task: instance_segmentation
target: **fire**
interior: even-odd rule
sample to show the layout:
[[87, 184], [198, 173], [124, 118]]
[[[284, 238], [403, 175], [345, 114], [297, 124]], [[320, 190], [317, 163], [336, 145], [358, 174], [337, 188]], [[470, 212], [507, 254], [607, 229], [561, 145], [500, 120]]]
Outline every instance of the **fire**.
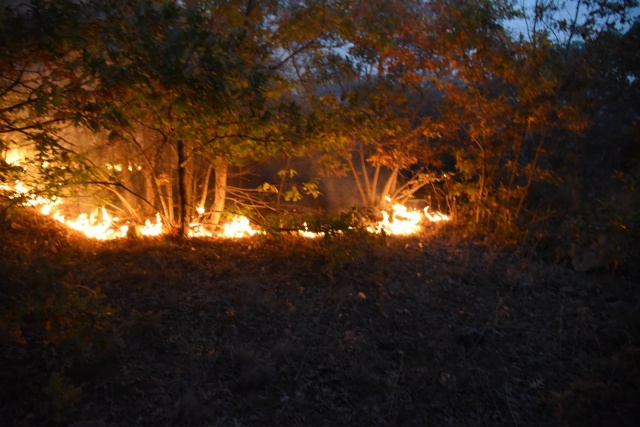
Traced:
[[158, 236], [164, 232], [163, 225], [160, 214], [156, 213], [155, 219], [155, 223], [153, 223], [148, 219], [146, 220], [144, 226], [141, 226], [138, 230], [141, 235], [148, 236]]
[[308, 227], [306, 222], [304, 222], [303, 225], [304, 226], [304, 230], [298, 230], [298, 234], [303, 237], [310, 238], [315, 238], [324, 236], [326, 234], [323, 232], [313, 232], [308, 230]]
[[103, 206], [101, 209], [97, 208], [88, 215], [82, 212], [76, 219], [66, 219], [64, 215], [59, 212], [54, 212], [52, 215], [53, 218], [67, 226], [83, 233], [88, 237], [100, 240], [108, 240], [125, 237], [130, 226], [126, 225], [116, 226], [119, 218], [111, 216]]
[[[26, 197], [25, 205], [39, 208], [42, 214], [49, 216], [71, 228], [83, 233], [88, 237], [100, 240], [108, 240], [126, 237], [131, 226], [124, 224], [119, 224], [120, 220], [117, 216], [111, 215], [104, 207], [95, 209], [90, 214], [82, 213], [74, 219], [67, 218], [59, 208], [62, 202], [60, 198], [49, 199], [44, 197], [31, 194], [29, 187], [17, 180], [14, 185], [0, 184], [0, 190], [13, 191], [17, 197]], [[429, 212], [429, 206], [422, 211], [412, 210], [400, 204], [394, 204], [389, 211], [382, 211], [383, 219], [377, 223], [368, 227], [367, 230], [372, 233], [404, 236], [418, 233], [421, 229], [424, 219], [432, 222], [449, 221], [449, 216], [439, 212]], [[241, 216], [235, 216], [231, 222], [224, 224], [223, 231], [215, 235], [199, 222], [193, 222], [189, 224], [188, 237], [200, 237], [243, 238], [265, 233], [253, 227], [248, 218]], [[147, 219], [144, 225], [136, 227], [138, 234], [145, 236], [157, 236], [166, 232], [160, 213], [156, 213], [155, 222]], [[298, 230], [298, 235], [307, 238], [323, 237], [326, 233], [309, 231], [308, 226], [304, 222], [304, 229]]]
[[[421, 224], [425, 218], [431, 222], [449, 221], [450, 217], [440, 212], [430, 213], [428, 205], [423, 211], [409, 209], [405, 206], [397, 203], [392, 205], [390, 213], [384, 210], [382, 211], [383, 219], [374, 226], [369, 227], [368, 230], [373, 233], [383, 233], [393, 235], [410, 235], [418, 233], [421, 229]], [[386, 196], [384, 201], [391, 202], [390, 196]]]
[[369, 231], [375, 233], [383, 233], [393, 235], [410, 235], [419, 232], [421, 228], [420, 224], [423, 217], [420, 211], [410, 210], [406, 207], [399, 204], [393, 204], [391, 214], [386, 211], [382, 211], [383, 219], [374, 226], [369, 228]]
[[427, 206], [424, 210], [424, 215], [428, 220], [432, 222], [449, 221], [450, 217], [448, 215], [438, 212], [430, 213], [429, 211], [429, 207]]
[[24, 163], [26, 159], [26, 155], [22, 150], [14, 149], [10, 149], [5, 152], [5, 162], [10, 165], [18, 166]]
[[239, 238], [243, 237], [252, 236], [263, 232], [254, 229], [251, 225], [249, 219], [243, 216], [235, 216], [231, 223], [224, 224], [224, 230], [220, 233], [219, 237], [232, 238]]
[[213, 237], [213, 233], [208, 230], [202, 223], [198, 222], [193, 222], [189, 224], [188, 236], [191, 237]]
[[[94, 239], [107, 240], [126, 237], [131, 226], [121, 223], [119, 218], [111, 214], [103, 207], [94, 209], [90, 214], [82, 213], [74, 219], [67, 218], [61, 209], [62, 199], [57, 197], [47, 198], [33, 193], [32, 188], [20, 181], [15, 181], [13, 185], [0, 182], [0, 191], [7, 192], [9, 198], [21, 198], [24, 205], [38, 208], [40, 212]], [[439, 212], [430, 212], [428, 206], [422, 211], [410, 209], [400, 204], [393, 204], [390, 209], [382, 211], [383, 219], [377, 223], [366, 228], [371, 233], [395, 235], [411, 235], [419, 232], [425, 220], [432, 222], [449, 221], [449, 216]], [[201, 222], [195, 221], [189, 224], [188, 237], [202, 237], [241, 238], [257, 235], [265, 232], [254, 228], [247, 217], [241, 216], [235, 216], [231, 222], [225, 224], [222, 232], [215, 234], [206, 228]], [[138, 234], [145, 236], [157, 236], [166, 232], [161, 216], [156, 212], [155, 221], [147, 219], [143, 226], [135, 226]], [[25, 162], [25, 155], [19, 150], [7, 150], [4, 157], [6, 163], [19, 166]], [[316, 238], [322, 236], [326, 233], [309, 231], [306, 222], [303, 229], [297, 230], [298, 235], [307, 238]], [[206, 212], [204, 206], [199, 206], [195, 209], [200, 216]], [[122, 165], [108, 165], [112, 170], [122, 171]], [[126, 165], [130, 171], [135, 167], [139, 170], [140, 166]], [[389, 204], [392, 200], [387, 196], [385, 199]]]

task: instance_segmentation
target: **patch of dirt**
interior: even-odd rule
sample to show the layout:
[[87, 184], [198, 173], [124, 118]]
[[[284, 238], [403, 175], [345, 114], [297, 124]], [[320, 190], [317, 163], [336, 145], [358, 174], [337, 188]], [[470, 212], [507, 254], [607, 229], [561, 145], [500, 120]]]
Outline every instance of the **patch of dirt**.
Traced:
[[[483, 245], [450, 238], [442, 229], [411, 238], [348, 236], [311, 240], [282, 235], [238, 240], [143, 240], [77, 244], [53, 235], [54, 248], [60, 246], [76, 255], [68, 261], [79, 284], [104, 291], [108, 304], [118, 307], [124, 345], [100, 361], [68, 366], [66, 373], [82, 390], [82, 398], [67, 423], [77, 426], [157, 426], [161, 425], [262, 426], [456, 426], [468, 425], [517, 426], [635, 426], [640, 418], [640, 293], [636, 282], [618, 276], [578, 274], [566, 267], [524, 258]], [[3, 398], [10, 396], [7, 388], [36, 377], [46, 368], [35, 363], [44, 359], [14, 345], [1, 356], [14, 370], [0, 377]], [[41, 425], [35, 396], [21, 396], [22, 405], [0, 404], [0, 417], [17, 425]], [[29, 235], [28, 228], [13, 227], [9, 233]]]

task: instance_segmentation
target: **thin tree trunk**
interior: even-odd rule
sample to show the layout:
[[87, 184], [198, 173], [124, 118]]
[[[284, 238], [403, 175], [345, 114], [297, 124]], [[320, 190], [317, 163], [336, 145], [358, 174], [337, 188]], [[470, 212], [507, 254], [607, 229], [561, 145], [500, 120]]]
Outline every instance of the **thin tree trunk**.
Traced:
[[[363, 174], [364, 186], [367, 190], [368, 193], [370, 193], [371, 186], [366, 165], [366, 161], [364, 151], [363, 145], [361, 142], [359, 145], [359, 155], [362, 173]], [[365, 199], [364, 201], [365, 205], [367, 203]]]
[[[153, 182], [153, 178], [149, 174], [145, 173], [143, 168], [145, 197], [149, 202], [155, 206], [156, 197], [157, 191], [154, 187]], [[149, 205], [143, 205], [143, 217], [147, 217], [155, 214], [156, 213], [151, 211]]]
[[535, 152], [534, 158], [530, 166], [530, 169], [527, 178], [527, 182], [520, 199], [514, 214], [514, 218], [518, 218], [520, 214], [523, 205], [528, 195], [534, 177], [537, 164], [543, 146], [546, 138], [546, 134], [543, 134], [540, 139]]
[[514, 151], [514, 157], [513, 164], [511, 172], [511, 175], [508, 186], [508, 190], [513, 190], [514, 186], [517, 176], [519, 168], [520, 158], [524, 144], [525, 140], [526, 139], [530, 129], [530, 121], [529, 121], [525, 130], [522, 136], [519, 140], [515, 150]]
[[481, 215], [482, 205], [481, 207], [483, 201], [485, 189], [486, 170], [486, 166], [483, 159], [482, 167], [479, 179], [479, 186], [478, 193], [476, 199], [476, 212], [475, 223], [479, 225]]
[[195, 190], [196, 180], [194, 176], [195, 172], [195, 157], [193, 153], [185, 159], [185, 171], [186, 211], [186, 216], [188, 224], [194, 216], [194, 212], [196, 199], [196, 194], [197, 194]]
[[179, 206], [179, 237], [186, 237], [187, 231], [187, 195], [185, 177], [186, 173], [185, 162], [184, 143], [182, 139], [177, 140], [178, 171], [178, 184]]
[[381, 168], [381, 164], [377, 164], [379, 165], [376, 165], [373, 177], [371, 184], [371, 186], [369, 189], [369, 206], [373, 207], [374, 206], [376, 205], [376, 192], [378, 184], [379, 176]]
[[[399, 203], [403, 203], [407, 201], [410, 197], [418, 191], [426, 186], [429, 182], [428, 181], [417, 185], [413, 185], [415, 178], [415, 174], [411, 179], [406, 182], [401, 186], [394, 189], [392, 198], [393, 198], [399, 201]], [[396, 199], [402, 192], [403, 194], [402, 199]], [[412, 184], [413, 186], [410, 190], [409, 188]], [[397, 177], [396, 182], [397, 184]], [[433, 185], [433, 183], [430, 184]]]
[[[120, 173], [123, 186], [134, 191], [136, 190], [133, 184], [131, 173], [129, 169], [129, 164], [123, 164], [122, 169]], [[137, 205], [137, 198], [133, 194], [129, 192], [124, 192], [124, 199], [126, 200], [126, 204], [130, 207], [128, 208], [135, 211], [136, 218], [138, 215], [136, 207]]]
[[[349, 156], [347, 159], [349, 166], [352, 171], [355, 182], [360, 194], [362, 201], [364, 205], [367, 205], [367, 198], [357, 171], [354, 165], [351, 157]], [[366, 171], [363, 172], [366, 174]]]
[[382, 205], [382, 201], [386, 196], [390, 195], [392, 188], [399, 172], [399, 168], [395, 167], [386, 182], [381, 193], [381, 199], [379, 202], [380, 205]]
[[207, 170], [205, 174], [203, 186], [199, 204], [198, 206], [204, 208], [205, 208], [206, 200], [208, 193], [208, 189], [211, 173], [213, 169], [213, 167], [212, 163], [208, 163]]
[[215, 176], [214, 191], [215, 191], [211, 217], [214, 228], [218, 226], [225, 207], [226, 192], [227, 188], [228, 168], [228, 162], [224, 156], [221, 156], [216, 159], [216, 163], [214, 169]]

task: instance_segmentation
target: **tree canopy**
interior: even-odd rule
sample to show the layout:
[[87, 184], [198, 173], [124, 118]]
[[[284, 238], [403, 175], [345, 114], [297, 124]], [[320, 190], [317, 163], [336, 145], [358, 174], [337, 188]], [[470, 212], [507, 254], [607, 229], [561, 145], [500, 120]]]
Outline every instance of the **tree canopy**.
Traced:
[[[27, 178], [41, 191], [56, 191], [83, 183], [93, 195], [139, 221], [157, 212], [183, 235], [191, 219], [204, 214], [216, 227], [230, 197], [255, 201], [273, 189], [283, 193], [285, 182], [297, 176], [290, 159], [304, 157], [316, 176], [348, 176], [362, 206], [379, 207], [388, 195], [397, 202], [420, 196], [485, 227], [524, 224], [538, 215], [531, 194], [562, 177], [554, 162], [596, 127], [592, 125], [605, 104], [624, 112], [627, 142], [637, 136], [637, 60], [634, 47], [639, 26], [631, 20], [636, 1], [536, 1], [531, 5], [508, 1], [328, 0], [252, 1], [55, 1], [20, 1], [2, 11], [0, 29], [0, 147], [8, 161], [1, 163], [2, 181]], [[279, 168], [280, 183], [232, 189], [227, 177], [255, 164]], [[317, 197], [323, 182], [307, 186], [295, 181], [287, 199], [299, 199], [301, 188]], [[9, 160], [12, 150], [30, 154], [33, 166], [24, 168]], [[525, 30], [520, 35], [509, 24], [518, 21]]]

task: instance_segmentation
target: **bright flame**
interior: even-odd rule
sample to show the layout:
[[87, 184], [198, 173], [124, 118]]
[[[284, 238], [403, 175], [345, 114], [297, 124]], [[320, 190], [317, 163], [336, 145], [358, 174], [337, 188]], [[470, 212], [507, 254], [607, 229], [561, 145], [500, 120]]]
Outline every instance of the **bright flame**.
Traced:
[[[38, 208], [42, 214], [50, 216], [60, 222], [92, 238], [104, 240], [126, 237], [129, 230], [129, 225], [119, 225], [119, 218], [111, 215], [104, 207], [96, 209], [89, 214], [83, 213], [74, 219], [67, 219], [58, 207], [63, 201], [57, 197], [48, 198], [34, 194], [29, 186], [20, 181], [16, 181], [13, 185], [0, 182], [0, 190], [8, 192], [8, 198], [24, 198], [24, 205]], [[390, 210], [382, 210], [383, 219], [377, 223], [366, 228], [371, 233], [395, 235], [409, 235], [417, 233], [421, 230], [421, 224], [425, 219], [431, 222], [438, 222], [450, 220], [449, 216], [439, 212], [429, 212], [429, 206], [422, 211], [412, 210], [400, 204], [393, 204]], [[249, 219], [243, 216], [235, 216], [230, 223], [224, 224], [224, 230], [216, 236], [226, 238], [242, 238], [264, 233], [264, 231], [254, 229], [250, 223]], [[144, 225], [136, 227], [137, 232], [144, 236], [157, 236], [166, 232], [160, 214], [156, 213], [154, 222], [147, 218]], [[193, 222], [189, 224], [188, 237], [215, 237], [201, 222]], [[12, 149], [5, 152], [5, 162], [12, 165], [20, 165], [26, 160], [23, 151]], [[298, 235], [307, 238], [315, 238], [324, 236], [325, 232], [313, 232], [309, 230], [306, 221], [303, 230], [297, 230]], [[107, 164], [108, 169], [121, 171], [124, 166], [117, 164]], [[200, 216], [206, 212], [204, 206], [199, 206], [195, 209]], [[132, 172], [134, 167], [140, 171], [141, 166], [128, 164], [127, 168]], [[386, 195], [385, 200], [391, 204], [391, 198]]]
[[24, 151], [17, 149], [10, 149], [5, 152], [5, 162], [10, 165], [16, 166], [20, 166], [25, 162], [26, 158]]
[[198, 222], [193, 222], [189, 224], [188, 236], [191, 237], [213, 237], [213, 233], [206, 229], [204, 225]]
[[[431, 222], [449, 221], [449, 217], [439, 212], [430, 213], [428, 205], [422, 212], [415, 210], [409, 210], [407, 207], [400, 204], [393, 204], [390, 213], [386, 211], [382, 211], [383, 219], [373, 227], [368, 227], [368, 230], [373, 233], [383, 233], [393, 235], [409, 235], [417, 233], [421, 230], [421, 222], [425, 218]], [[390, 203], [392, 199], [386, 195], [385, 200]]]
[[119, 218], [111, 216], [104, 207], [102, 208], [97, 208], [90, 214], [82, 213], [75, 219], [66, 219], [60, 212], [53, 212], [52, 217], [58, 221], [74, 229], [83, 233], [88, 237], [103, 240], [107, 240], [124, 237], [126, 236], [129, 228], [127, 225], [117, 226], [116, 224], [119, 220]]
[[383, 233], [393, 235], [407, 235], [414, 234], [420, 231], [421, 228], [420, 223], [422, 219], [422, 214], [418, 211], [410, 211], [405, 206], [398, 204], [394, 204], [392, 207], [392, 212], [382, 211], [383, 219], [377, 223], [375, 227], [369, 227], [368, 230], [375, 233]]
[[432, 213], [428, 212], [429, 208], [428, 205], [424, 210], [424, 215], [428, 220], [432, 222], [449, 221], [450, 219], [451, 218], [447, 215], [439, 212], [436, 212]]
[[323, 232], [313, 232], [308, 230], [308, 227], [306, 222], [303, 223], [304, 229], [305, 230], [298, 230], [298, 234], [303, 237], [309, 238], [313, 238], [322, 237], [326, 234]]
[[243, 216], [235, 216], [231, 223], [224, 224], [224, 229], [219, 235], [220, 237], [231, 238], [239, 238], [243, 237], [252, 236], [256, 234], [262, 234], [263, 232], [253, 229], [249, 221], [249, 219]]
[[138, 228], [139, 234], [146, 236], [157, 236], [164, 233], [162, 220], [160, 214], [156, 212], [155, 218], [157, 222], [153, 223], [148, 218], [145, 222], [145, 225]]

